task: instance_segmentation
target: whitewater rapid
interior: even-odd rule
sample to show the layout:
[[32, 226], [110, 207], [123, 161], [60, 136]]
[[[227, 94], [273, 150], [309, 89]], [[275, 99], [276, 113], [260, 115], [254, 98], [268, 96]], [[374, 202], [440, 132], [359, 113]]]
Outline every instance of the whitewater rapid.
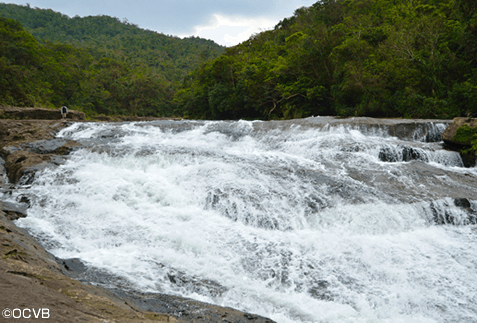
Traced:
[[[301, 122], [207, 122], [191, 121], [135, 123], [76, 123], [60, 132], [58, 138], [77, 141], [83, 145], [72, 153], [63, 165], [38, 172], [30, 188], [18, 189], [18, 195], [28, 195], [31, 201], [28, 217], [17, 221], [17, 225], [26, 228], [54, 255], [61, 258], [79, 258], [89, 266], [113, 274], [121, 288], [180, 295], [261, 315], [279, 322], [477, 322], [477, 230], [475, 218], [477, 211], [477, 169], [464, 167], [458, 154], [443, 149], [438, 137], [447, 124], [430, 122], [416, 127], [410, 135], [390, 132], [393, 127], [329, 122], [325, 119], [311, 118]], [[464, 199], [470, 205], [459, 207], [457, 199]]]

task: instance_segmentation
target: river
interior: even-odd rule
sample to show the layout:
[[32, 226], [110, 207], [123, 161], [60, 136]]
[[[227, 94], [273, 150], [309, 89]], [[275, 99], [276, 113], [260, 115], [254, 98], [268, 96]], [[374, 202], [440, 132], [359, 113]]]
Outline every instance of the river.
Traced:
[[80, 258], [87, 266], [117, 277], [101, 284], [154, 293], [167, 293], [234, 308], [268, 317], [278, 322], [430, 322], [477, 322], [477, 168], [464, 168], [459, 154], [443, 149], [440, 136], [448, 121], [383, 120], [364, 118], [339, 119], [316, 117], [289, 121], [167, 121], [116, 123], [76, 123], [61, 131], [57, 137], [82, 143], [62, 165], [39, 172], [30, 187], [17, 190], [17, 194], [29, 194], [31, 202], [28, 217], [17, 220], [17, 225], [27, 229], [54, 255], [61, 258]]

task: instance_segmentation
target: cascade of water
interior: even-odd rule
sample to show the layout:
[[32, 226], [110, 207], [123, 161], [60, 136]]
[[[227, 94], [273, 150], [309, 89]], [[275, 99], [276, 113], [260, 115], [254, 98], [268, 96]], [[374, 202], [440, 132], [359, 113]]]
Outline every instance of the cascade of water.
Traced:
[[444, 123], [413, 124], [410, 129], [394, 124], [369, 125], [369, 120], [355, 120], [356, 124], [325, 118], [311, 118], [306, 120], [279, 122], [164, 122], [109, 124], [76, 124], [59, 133], [61, 138], [78, 140], [85, 147], [73, 153], [65, 165], [39, 173], [29, 192], [32, 202], [28, 217], [17, 221], [19, 225], [29, 229], [54, 254], [63, 258], [80, 258], [89, 266], [113, 273], [124, 288], [177, 294], [257, 313], [282, 322], [429, 322], [476, 321], [477, 257], [473, 251], [477, 238], [477, 170], [463, 168], [459, 154], [443, 150], [438, 140]]

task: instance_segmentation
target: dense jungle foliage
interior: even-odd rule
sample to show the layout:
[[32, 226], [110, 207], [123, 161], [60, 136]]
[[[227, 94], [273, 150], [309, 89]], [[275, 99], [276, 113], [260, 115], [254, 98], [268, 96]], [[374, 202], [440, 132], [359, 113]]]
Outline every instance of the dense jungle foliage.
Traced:
[[477, 116], [477, 2], [473, 0], [322, 0], [307, 8], [299, 8], [292, 17], [283, 20], [272, 30], [256, 34], [247, 41], [228, 49], [218, 57], [223, 48], [199, 38], [180, 39], [140, 29], [133, 25], [108, 16], [79, 18], [71, 18], [52, 11], [13, 5], [0, 4], [0, 16], [7, 16], [22, 21], [26, 30], [15, 20], [0, 18], [0, 104], [20, 106], [54, 106], [67, 105], [92, 115], [99, 113], [146, 116], [178, 116], [213, 119], [263, 119], [296, 118], [316, 115], [434, 118], [451, 118], [457, 116]]
[[58, 107], [62, 105], [85, 112], [91, 116], [98, 114], [110, 114], [149, 116], [167, 116], [174, 115], [173, 97], [183, 77], [206, 60], [219, 56], [225, 49], [211, 41], [194, 37], [182, 39], [142, 29], [125, 21], [106, 16], [70, 18], [54, 11], [0, 3], [0, 105]]
[[189, 72], [198, 67], [205, 60], [216, 57], [223, 53], [224, 48], [212, 41], [194, 37], [182, 39], [139, 28], [125, 19], [121, 21], [117, 18], [106, 16], [91, 16], [82, 18], [77, 16], [72, 18], [49, 9], [33, 9], [28, 6], [22, 6], [0, 3], [0, 16], [17, 20], [21, 23], [23, 27], [41, 42], [46, 41], [72, 45], [78, 48], [91, 48], [105, 53], [119, 61], [134, 66], [149, 67], [156, 73], [162, 74], [168, 81], [179, 81]]
[[292, 17], [282, 21], [272, 30], [263, 32], [236, 46], [227, 49], [223, 55], [204, 64], [184, 80], [182, 89], [176, 93], [175, 99], [185, 115], [191, 118], [225, 119], [248, 118], [272, 119], [305, 117], [315, 115], [434, 118], [477, 115], [477, 2], [473, 0], [322, 0], [307, 8], [298, 9]]

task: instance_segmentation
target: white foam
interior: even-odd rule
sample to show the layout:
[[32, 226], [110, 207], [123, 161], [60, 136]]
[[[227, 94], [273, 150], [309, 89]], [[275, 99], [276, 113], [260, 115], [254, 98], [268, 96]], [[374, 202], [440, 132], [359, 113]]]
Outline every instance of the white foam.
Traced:
[[[79, 139], [98, 138], [119, 126], [121, 133], [109, 152], [76, 151], [64, 165], [43, 171], [29, 191], [37, 196], [27, 218], [18, 220], [18, 224], [44, 239], [53, 253], [62, 258], [80, 258], [91, 266], [104, 269], [124, 278], [143, 291], [158, 291], [178, 294], [263, 315], [282, 322], [440, 322], [466, 319], [477, 320], [477, 308], [475, 301], [477, 257], [473, 251], [477, 239], [472, 227], [433, 226], [429, 224], [429, 206], [403, 202], [351, 176], [354, 167], [369, 168], [369, 177], [376, 171], [389, 172], [403, 183], [414, 184], [401, 169], [403, 163], [381, 163], [371, 151], [379, 139], [340, 127], [334, 131], [292, 129], [285, 132], [273, 131], [261, 136], [252, 133], [253, 123], [241, 121], [233, 125], [241, 135], [210, 131], [221, 124], [207, 123], [176, 132], [155, 126], [129, 124], [117, 125], [75, 125], [61, 132], [60, 136]], [[176, 286], [167, 278], [170, 271], [181, 272], [190, 277], [215, 281], [228, 290], [221, 295], [208, 294], [188, 286]], [[351, 142], [367, 149], [343, 153], [342, 146]], [[396, 138], [380, 138], [390, 145], [400, 144]], [[453, 168], [439, 164], [451, 172]]]

